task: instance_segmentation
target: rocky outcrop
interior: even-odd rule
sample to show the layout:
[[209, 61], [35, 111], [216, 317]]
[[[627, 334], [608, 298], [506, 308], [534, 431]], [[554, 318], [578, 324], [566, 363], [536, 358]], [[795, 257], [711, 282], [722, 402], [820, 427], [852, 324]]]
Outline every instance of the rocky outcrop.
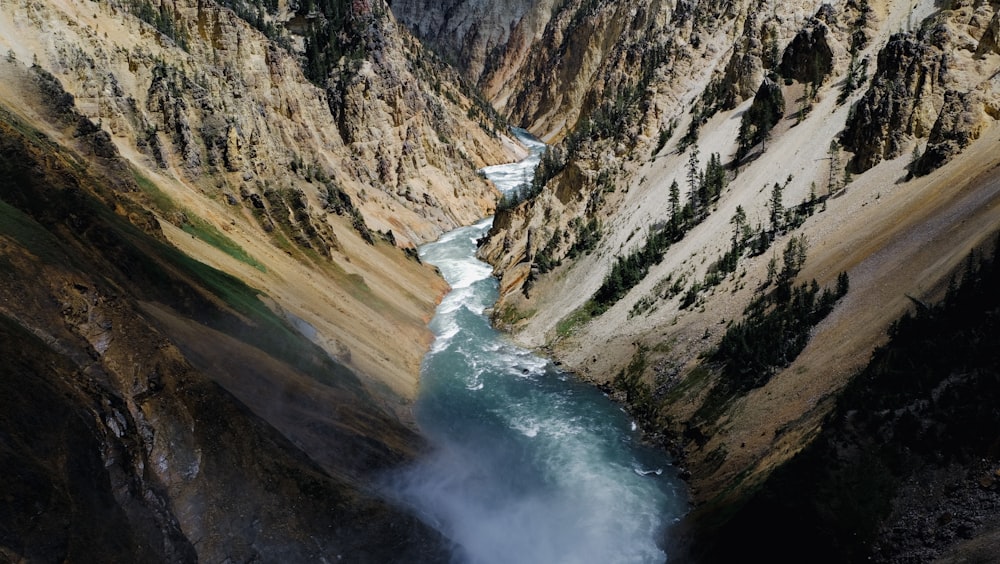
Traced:
[[419, 442], [350, 371], [262, 305], [256, 291], [234, 278], [183, 255], [165, 242], [159, 223], [115, 186], [129, 186], [130, 178], [116, 180], [104, 162], [80, 167], [86, 157], [54, 141], [3, 108], [0, 114], [0, 245], [4, 249], [0, 307], [0, 351], [4, 358], [0, 422], [5, 438], [0, 451], [6, 498], [0, 517], [0, 552], [6, 560], [86, 560], [168, 562], [215, 560], [319, 561], [325, 559], [410, 560], [443, 551], [436, 537], [417, 521], [376, 499], [366, 485], [374, 471], [392, 466], [413, 453]]
[[1000, 10], [994, 14], [992, 19], [981, 36], [976, 49], [976, 55], [982, 57], [989, 53], [993, 53], [1000, 54]]
[[743, 34], [734, 42], [732, 54], [723, 71], [714, 77], [702, 96], [702, 102], [705, 107], [701, 113], [706, 116], [721, 110], [730, 110], [741, 102], [752, 97], [764, 78], [764, 44], [762, 40], [762, 27], [758, 20], [758, 13], [754, 10], [748, 14], [743, 24]]
[[[711, 520], [740, 505], [775, 470], [815, 437], [838, 394], [907, 301], [899, 292], [929, 292], [948, 277], [942, 255], [954, 262], [955, 241], [927, 242], [928, 230], [969, 228], [963, 241], [975, 243], [985, 236], [974, 224], [990, 207], [960, 206], [959, 193], [995, 200], [995, 190], [960, 179], [967, 169], [981, 175], [997, 158], [974, 136], [997, 135], [990, 110], [996, 87], [983, 85], [996, 70], [996, 54], [979, 47], [996, 10], [991, 3], [953, 3], [944, 11], [931, 3], [849, 2], [827, 5], [782, 3], [756, 14], [753, 3], [638, 3], [625, 15], [611, 5], [578, 11], [571, 1], [554, 16], [527, 63], [523, 90], [507, 100], [511, 115], [552, 139], [558, 165], [535, 177], [548, 180], [538, 196], [500, 214], [479, 252], [495, 266], [503, 290], [494, 319], [523, 343], [549, 351], [566, 367], [624, 397], [632, 391], [632, 412], [688, 463], [695, 503], [714, 503], [706, 509]], [[813, 333], [813, 340], [789, 366], [768, 371], [769, 382], [755, 391], [723, 397], [732, 385], [710, 358], [723, 335], [768, 302], [755, 298], [769, 293], [783, 246], [794, 254], [788, 239], [810, 243], [804, 275], [817, 277], [816, 289], [833, 283], [839, 269], [851, 274], [851, 293]], [[939, 176], [909, 183], [901, 157], [930, 136], [949, 154], [971, 146], [976, 153]], [[621, 374], [642, 366], [642, 384], [624, 391]], [[632, 40], [645, 36], [643, 64], [630, 67]], [[607, 46], [607, 18], [622, 20], [621, 39]], [[718, 200], [700, 196], [709, 177], [722, 181]], [[572, 107], [578, 81], [591, 82], [576, 114]], [[598, 231], [587, 252], [577, 248], [589, 224]], [[666, 227], [688, 225], [680, 234]], [[581, 70], [560, 75], [571, 64]], [[883, 163], [877, 171], [857, 173]]]
[[435, 2], [431, 0], [392, 0], [390, 6], [397, 19], [406, 25], [423, 41], [433, 48], [447, 60], [454, 62], [473, 83], [478, 83], [487, 71], [488, 66], [495, 65], [505, 51], [513, 30], [521, 25], [522, 18], [531, 11], [534, 5], [541, 3], [537, 0], [525, 0], [498, 3], [485, 0], [452, 0], [444, 2]]
[[994, 42], [997, 14], [991, 6], [957, 4], [926, 21], [918, 35], [894, 35], [878, 55], [878, 67], [869, 89], [859, 102], [847, 123], [842, 139], [846, 147], [855, 153], [849, 165], [856, 172], [866, 170], [884, 160], [900, 156], [912, 141], [927, 138], [926, 152], [913, 164], [912, 173], [924, 174], [940, 166], [968, 145], [991, 120], [989, 112], [996, 95], [993, 72], [982, 60], [996, 55]]
[[808, 84], [817, 87], [826, 79], [833, 70], [834, 60], [831, 32], [827, 25], [818, 19], [813, 19], [803, 28], [796, 35], [785, 49], [778, 70], [782, 77], [796, 80], [801, 83]]
[[936, 46], [909, 34], [896, 34], [879, 53], [877, 68], [870, 88], [857, 104], [841, 138], [843, 145], [855, 153], [849, 165], [854, 172], [863, 172], [885, 159], [895, 158], [903, 153], [911, 136], [924, 137], [930, 132], [942, 103], [948, 63], [947, 55]]
[[925, 151], [911, 164], [911, 172], [917, 175], [924, 175], [940, 167], [951, 159], [980, 135], [984, 122], [982, 118], [983, 104], [977, 92], [963, 92], [949, 91], [945, 93], [943, 106], [929, 135]]
[[990, 123], [1000, 119], [1000, 74], [995, 74], [974, 89], [966, 92], [951, 90], [946, 92], [941, 110], [928, 137], [924, 150], [911, 165], [910, 169], [913, 174], [920, 175], [927, 174], [948, 162], [977, 139]]
[[770, 78], [765, 78], [758, 89], [750, 106], [742, 116], [740, 128], [738, 134], [738, 147], [736, 153], [736, 159], [743, 159], [754, 147], [765, 142], [770, 136], [770, 130], [784, 117], [785, 104], [784, 97], [778, 84]]

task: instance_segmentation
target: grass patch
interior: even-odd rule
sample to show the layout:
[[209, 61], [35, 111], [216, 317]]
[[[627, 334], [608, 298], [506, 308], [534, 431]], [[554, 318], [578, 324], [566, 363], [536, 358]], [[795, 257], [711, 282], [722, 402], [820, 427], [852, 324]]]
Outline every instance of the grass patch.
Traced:
[[243, 248], [221, 232], [213, 225], [198, 216], [185, 212], [189, 222], [180, 227], [186, 232], [195, 236], [203, 241], [224, 252], [235, 259], [251, 266], [262, 272], [266, 272], [266, 267], [247, 253]]
[[171, 215], [182, 214], [187, 220], [179, 227], [184, 231], [218, 249], [235, 259], [251, 266], [262, 272], [266, 272], [266, 267], [247, 253], [243, 248], [219, 230], [213, 225], [190, 210], [179, 206], [151, 180], [138, 172], [133, 170], [133, 175], [137, 183], [144, 193], [149, 197], [152, 204], [163, 214]]
[[72, 264], [71, 258], [62, 248], [57, 238], [30, 216], [0, 199], [0, 234], [8, 235], [34, 255], [46, 263], [51, 264]]
[[593, 300], [588, 300], [585, 304], [572, 312], [557, 323], [556, 330], [558, 337], [563, 338], [570, 336], [581, 326], [590, 321], [593, 317], [599, 313], [600, 306]]
[[[367, 284], [363, 276], [356, 273], [352, 273], [347, 275], [348, 282], [357, 288], [359, 292], [363, 292], [363, 295], [371, 294], [371, 289]], [[351, 292], [355, 294], [357, 292]]]
[[679, 400], [690, 392], [698, 388], [702, 388], [708, 384], [708, 380], [711, 373], [708, 369], [701, 365], [698, 365], [689, 372], [678, 385], [670, 389], [666, 397], [666, 402], [671, 403], [675, 402]]
[[499, 321], [507, 325], [514, 325], [523, 320], [533, 317], [537, 310], [520, 310], [513, 306], [507, 305], [499, 312], [498, 319]]

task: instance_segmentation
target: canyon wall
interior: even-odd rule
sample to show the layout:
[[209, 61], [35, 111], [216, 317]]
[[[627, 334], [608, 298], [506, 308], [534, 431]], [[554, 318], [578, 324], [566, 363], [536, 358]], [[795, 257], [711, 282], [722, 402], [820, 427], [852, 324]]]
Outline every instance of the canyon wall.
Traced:
[[[842, 390], [886, 338], [886, 329], [914, 303], [936, 299], [963, 258], [996, 231], [997, 58], [992, 35], [997, 3], [802, 2], [776, 5], [760, 3], [646, 2], [626, 6], [568, 2], [552, 18], [522, 70], [534, 80], [512, 81], [505, 114], [554, 143], [526, 200], [506, 202], [479, 254], [494, 265], [503, 292], [493, 319], [523, 344], [547, 351], [563, 364], [627, 404], [652, 435], [677, 452], [688, 468], [695, 500], [708, 522], [734, 508], [815, 437]], [[810, 302], [808, 316], [794, 319], [784, 303]]]
[[[0, 531], [0, 560], [244, 561], [407, 561], [444, 558], [442, 540], [417, 520], [380, 500], [374, 489], [380, 472], [411, 460], [425, 446], [412, 429], [411, 405], [417, 391], [421, 358], [433, 338], [426, 324], [447, 287], [433, 268], [420, 263], [414, 246], [492, 212], [497, 193], [477, 172], [481, 166], [516, 158], [521, 150], [505, 136], [502, 120], [400, 26], [381, 2], [336, 2], [319, 5], [181, 2], [56, 2], [20, 0], [0, 2], [0, 109], [3, 133], [0, 239], [3, 265], [4, 429], [3, 465], [9, 489]], [[335, 37], [320, 50], [316, 38], [325, 33]]]

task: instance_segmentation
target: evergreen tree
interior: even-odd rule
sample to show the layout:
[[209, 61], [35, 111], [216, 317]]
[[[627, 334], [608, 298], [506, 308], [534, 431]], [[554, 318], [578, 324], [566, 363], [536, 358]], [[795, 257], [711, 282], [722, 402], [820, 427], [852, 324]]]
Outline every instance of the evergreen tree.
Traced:
[[771, 227], [772, 232], [776, 234], [782, 226], [784, 215], [784, 208], [782, 202], [782, 196], [783, 188], [780, 184], [776, 183], [773, 185], [769, 208]]
[[742, 245], [742, 241], [746, 239], [747, 229], [748, 231], [747, 219], [745, 211], [741, 205], [738, 205], [733, 217], [730, 222], [734, 228], [732, 243], [732, 249], [736, 250]]
[[701, 186], [701, 172], [699, 166], [699, 153], [697, 145], [693, 145], [689, 155], [687, 173], [687, 179], [692, 200], [695, 198], [699, 191]]
[[[784, 99], [779, 86], [771, 78], [765, 78], [750, 107], [743, 115], [738, 136], [737, 160], [741, 159], [748, 154], [751, 149], [758, 144], [764, 144], [769, 137], [771, 129], [779, 122], [784, 112]], [[762, 147], [766, 150], [766, 146]]]
[[828, 186], [828, 194], [832, 194], [838, 186], [837, 185], [836, 171], [840, 170], [840, 147], [836, 140], [832, 140], [828, 151], [830, 163]]
[[674, 228], [678, 227], [680, 220], [680, 201], [679, 186], [675, 178], [671, 184], [669, 190], [669, 202], [670, 222]]
[[726, 184], [726, 172], [721, 162], [721, 159], [718, 153], [713, 153], [710, 157], [705, 172], [701, 188], [703, 203], [715, 202], [719, 197]]

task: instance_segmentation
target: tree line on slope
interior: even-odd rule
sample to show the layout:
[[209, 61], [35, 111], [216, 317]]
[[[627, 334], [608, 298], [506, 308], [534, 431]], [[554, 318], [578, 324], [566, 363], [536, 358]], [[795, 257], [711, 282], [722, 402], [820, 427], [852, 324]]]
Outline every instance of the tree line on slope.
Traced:
[[681, 240], [688, 231], [703, 221], [709, 214], [711, 205], [715, 203], [726, 186], [729, 179], [717, 152], [711, 155], [704, 171], [699, 170], [696, 147], [689, 157], [688, 180], [690, 187], [690, 196], [687, 202], [681, 207], [679, 186], [675, 180], [669, 188], [669, 217], [667, 221], [653, 226], [644, 245], [623, 256], [619, 256], [601, 285], [591, 299], [592, 304], [589, 308], [594, 316], [602, 313], [627, 294], [629, 290], [643, 280], [652, 266], [659, 263], [670, 246]]
[[[889, 327], [889, 342], [875, 351], [870, 361], [841, 394], [815, 441], [773, 474], [742, 507], [707, 507], [696, 518], [698, 530], [691, 556], [701, 562], [727, 562], [737, 555], [766, 554], [775, 561], [793, 561], [806, 555], [815, 562], [932, 561], [957, 541], [975, 537], [1000, 512], [1000, 479], [995, 472], [1000, 462], [1000, 297], [999, 237], [990, 256], [971, 252], [959, 277], [953, 277], [944, 298], [933, 305], [911, 298], [916, 307]], [[722, 524], [712, 521], [727, 512]]]

